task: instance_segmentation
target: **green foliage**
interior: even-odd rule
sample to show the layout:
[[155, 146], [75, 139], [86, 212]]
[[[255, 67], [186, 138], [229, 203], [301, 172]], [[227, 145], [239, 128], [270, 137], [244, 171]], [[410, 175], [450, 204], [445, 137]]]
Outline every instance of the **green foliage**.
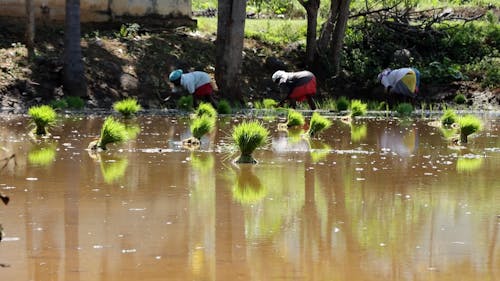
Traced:
[[460, 94], [457, 94], [454, 98], [454, 102], [458, 104], [464, 104], [466, 102], [466, 98], [464, 94], [458, 93]]
[[349, 109], [350, 102], [349, 101], [345, 96], [342, 96], [337, 99], [336, 104], [337, 111], [345, 111]]
[[361, 116], [365, 115], [367, 111], [367, 104], [362, 102], [361, 100], [352, 100], [350, 106], [351, 115], [352, 117]]
[[85, 105], [85, 104], [84, 100], [80, 97], [74, 96], [68, 96], [64, 98], [66, 101], [68, 105], [68, 108], [73, 109], [83, 109]]
[[299, 112], [295, 110], [291, 109], [288, 110], [287, 121], [287, 126], [290, 127], [297, 126], [301, 126], [305, 124], [305, 119], [303, 115]]
[[265, 109], [271, 109], [275, 108], [278, 104], [278, 102], [273, 99], [264, 99], [263, 101], [263, 105]]
[[255, 149], [262, 146], [266, 144], [269, 135], [269, 131], [258, 121], [244, 121], [238, 125], [233, 128], [232, 136], [233, 140], [239, 149], [241, 153], [241, 158], [237, 161], [240, 163], [254, 163], [255, 161], [251, 156]]
[[328, 129], [332, 124], [332, 121], [329, 120], [318, 113], [314, 112], [311, 118], [308, 132], [307, 133], [310, 137], [314, 137], [315, 136], [324, 130]]
[[202, 115], [195, 118], [190, 126], [190, 129], [192, 133], [193, 137], [194, 137], [199, 140], [206, 134], [210, 132], [214, 129], [216, 119], [213, 117], [209, 115], [205, 114]]
[[117, 112], [121, 114], [126, 118], [129, 118], [136, 114], [142, 108], [135, 98], [126, 98], [126, 99], [116, 102], [113, 105], [113, 109]]
[[411, 116], [412, 112], [413, 112], [413, 108], [412, 104], [408, 103], [399, 103], [396, 108], [396, 112], [397, 112], [399, 116], [403, 117], [407, 117]]
[[35, 106], [29, 108], [28, 113], [34, 123], [36, 127], [35, 133], [38, 135], [45, 135], [47, 132], [47, 127], [55, 123], [56, 117], [57, 119], [57, 114], [51, 106], [45, 105]]
[[230, 114], [232, 113], [232, 109], [230, 104], [228, 100], [223, 99], [221, 100], [220, 100], [217, 106], [217, 112], [220, 114]]
[[127, 38], [132, 38], [137, 36], [139, 32], [140, 28], [140, 25], [136, 23], [129, 23], [125, 24], [122, 24], [118, 33], [114, 34], [116, 35], [116, 37], [124, 39]]
[[199, 105], [195, 112], [196, 116], [200, 117], [204, 115], [206, 115], [210, 117], [215, 119], [217, 116], [217, 112], [215, 108], [213, 107], [211, 103], [207, 103], [203, 102], [199, 104]]
[[458, 119], [458, 117], [454, 110], [452, 109], [447, 109], [443, 114], [440, 119], [441, 120], [441, 124], [445, 126], [450, 126], [454, 123], [456, 123]]
[[112, 117], [107, 117], [104, 122], [101, 131], [100, 138], [97, 145], [100, 149], [106, 150], [108, 144], [117, 143], [121, 143], [127, 140], [128, 138], [126, 126], [122, 123], [116, 120]]
[[471, 79], [475, 79], [481, 82], [481, 85], [484, 87], [498, 88], [500, 85], [500, 67], [497, 66], [500, 65], [500, 56], [498, 51], [490, 56], [486, 56], [476, 63], [472, 63], [465, 65], [465, 71], [470, 78]]
[[456, 64], [452, 64], [450, 59], [445, 58], [443, 62], [434, 61], [430, 63], [427, 67], [421, 69], [421, 74], [424, 79], [431, 80], [435, 82], [439, 82], [443, 83], [447, 82], [456, 81], [464, 79], [464, 77], [460, 70], [460, 65]]
[[482, 127], [482, 123], [480, 119], [473, 115], [466, 115], [464, 116], [459, 118], [458, 121], [459, 126], [460, 130], [461, 140], [463, 143], [467, 143], [467, 138], [469, 135], [474, 133], [480, 131]]
[[177, 102], [177, 108], [181, 110], [187, 111], [191, 111], [193, 108], [193, 99], [192, 95], [188, 95], [184, 96], [181, 96]]

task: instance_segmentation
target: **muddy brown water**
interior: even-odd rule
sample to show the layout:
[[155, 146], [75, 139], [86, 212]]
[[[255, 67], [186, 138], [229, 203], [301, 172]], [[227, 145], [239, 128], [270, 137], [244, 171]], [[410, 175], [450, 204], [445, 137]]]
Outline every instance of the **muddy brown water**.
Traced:
[[51, 130], [52, 136], [37, 143], [28, 136], [29, 120], [21, 116], [6, 116], [0, 120], [0, 159], [15, 154], [15, 158], [0, 162], [0, 191], [11, 199], [9, 205], [0, 205], [0, 221], [5, 231], [0, 247], [0, 280], [72, 280], [344, 280], [500, 280], [500, 118], [483, 116], [484, 131], [470, 137], [466, 149], [455, 149], [444, 137], [440, 129], [428, 126], [425, 120], [410, 121], [363, 119], [348, 125], [337, 120], [319, 139], [308, 141], [300, 137], [300, 130], [278, 131], [278, 120], [262, 120], [272, 132], [269, 147], [254, 152], [258, 165], [236, 165], [232, 163], [237, 154], [232, 154], [228, 145], [231, 127], [243, 119], [236, 117], [219, 119], [217, 132], [203, 139], [201, 149], [196, 151], [183, 150], [178, 144], [181, 139], [189, 136], [188, 119], [179, 117], [153, 116], [140, 117], [132, 121], [140, 130], [135, 139], [96, 155], [89, 155], [86, 146], [98, 135], [103, 119], [99, 117], [65, 117]]

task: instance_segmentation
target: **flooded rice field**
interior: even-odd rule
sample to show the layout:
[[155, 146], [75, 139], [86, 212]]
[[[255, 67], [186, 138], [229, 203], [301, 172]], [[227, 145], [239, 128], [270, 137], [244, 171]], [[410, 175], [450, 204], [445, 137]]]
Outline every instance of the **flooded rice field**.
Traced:
[[0, 204], [0, 220], [4, 234], [0, 246], [0, 279], [9, 281], [46, 280], [76, 281], [81, 280], [353, 280], [500, 280], [500, 117], [482, 116], [484, 127], [481, 132], [471, 136], [465, 148], [457, 149], [445, 137], [446, 132], [428, 125], [428, 120], [360, 119], [349, 125], [338, 120], [318, 139], [306, 140], [298, 129], [277, 131], [279, 120], [262, 120], [271, 133], [268, 147], [254, 152], [258, 165], [232, 163], [238, 154], [230, 148], [230, 134], [233, 125], [242, 121], [239, 117], [219, 117], [216, 132], [202, 139], [201, 148], [193, 151], [183, 149], [178, 143], [189, 135], [189, 118], [145, 115], [129, 122], [137, 135], [135, 139], [98, 154], [89, 153], [85, 148], [98, 136], [103, 121], [102, 117], [65, 117], [51, 131], [51, 136], [38, 142], [29, 137], [29, 120], [22, 116], [6, 116], [0, 120], [0, 192], [11, 199], [8, 205]]

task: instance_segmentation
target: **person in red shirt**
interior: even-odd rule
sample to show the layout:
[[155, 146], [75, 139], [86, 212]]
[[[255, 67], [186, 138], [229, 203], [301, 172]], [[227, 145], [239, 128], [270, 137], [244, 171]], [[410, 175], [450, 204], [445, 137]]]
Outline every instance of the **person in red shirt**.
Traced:
[[278, 84], [281, 93], [286, 95], [284, 99], [278, 103], [278, 106], [282, 106], [284, 102], [288, 101], [291, 107], [295, 108], [297, 102], [302, 102], [306, 99], [311, 110], [315, 110], [316, 106], [313, 97], [316, 93], [317, 90], [316, 79], [315, 75], [309, 71], [287, 72], [280, 70], [272, 74], [272, 79], [274, 83]]

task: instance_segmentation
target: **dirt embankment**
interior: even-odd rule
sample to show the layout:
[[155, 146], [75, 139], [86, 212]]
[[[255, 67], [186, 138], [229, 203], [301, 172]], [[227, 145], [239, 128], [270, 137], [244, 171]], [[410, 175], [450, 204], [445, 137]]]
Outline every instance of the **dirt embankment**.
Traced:
[[[166, 82], [165, 77], [174, 68], [182, 68], [186, 70], [202, 70], [213, 74], [215, 67], [215, 36], [211, 34], [203, 34], [183, 28], [168, 28], [139, 22], [140, 28], [127, 34], [120, 32], [121, 24], [90, 24], [82, 26], [82, 44], [86, 75], [89, 90], [85, 105], [89, 108], [110, 108], [113, 102], [129, 96], [136, 97], [145, 108], [174, 108], [179, 95], [172, 93], [170, 84]], [[36, 35], [37, 57], [32, 61], [26, 60], [26, 50], [22, 44], [24, 31], [23, 24], [10, 20], [0, 20], [0, 106], [2, 111], [23, 111], [31, 105], [45, 103], [65, 96], [61, 81], [63, 42], [63, 25], [48, 25], [38, 26]], [[299, 46], [276, 47], [263, 44], [254, 40], [246, 40], [241, 78], [242, 89], [246, 100], [251, 101], [266, 98], [279, 98], [270, 77], [275, 70], [282, 68], [289, 70], [301, 69], [300, 60], [295, 54], [300, 53]], [[487, 110], [499, 110], [500, 89], [488, 90], [482, 89], [472, 82], [423, 87], [427, 101], [448, 102], [459, 92], [466, 94], [470, 108]], [[380, 88], [365, 88], [339, 81], [337, 88], [326, 88], [320, 82], [319, 99], [342, 96], [367, 99], [380, 98]]]

